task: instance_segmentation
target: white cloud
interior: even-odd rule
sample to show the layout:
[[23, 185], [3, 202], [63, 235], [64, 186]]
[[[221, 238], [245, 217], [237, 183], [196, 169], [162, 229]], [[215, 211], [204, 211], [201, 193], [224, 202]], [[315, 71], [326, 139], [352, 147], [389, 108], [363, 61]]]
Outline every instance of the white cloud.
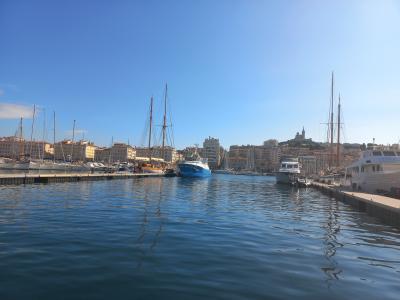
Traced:
[[0, 88], [0, 96], [3, 96], [4, 94], [4, 90]]
[[33, 107], [31, 106], [22, 105], [9, 103], [1, 103], [0, 101], [0, 119], [17, 119], [22, 117], [23, 118], [32, 118], [33, 112]]

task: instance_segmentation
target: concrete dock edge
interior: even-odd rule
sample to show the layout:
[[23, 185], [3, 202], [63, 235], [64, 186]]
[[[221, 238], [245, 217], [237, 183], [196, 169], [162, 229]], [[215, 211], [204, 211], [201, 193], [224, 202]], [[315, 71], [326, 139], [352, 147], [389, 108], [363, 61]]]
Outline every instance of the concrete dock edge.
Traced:
[[398, 227], [400, 227], [400, 200], [398, 199], [388, 197], [379, 195], [355, 192], [343, 190], [339, 187], [329, 185], [316, 182], [313, 182], [312, 186], [327, 195], [352, 206], [360, 211], [365, 212], [369, 215], [379, 218], [384, 223]]

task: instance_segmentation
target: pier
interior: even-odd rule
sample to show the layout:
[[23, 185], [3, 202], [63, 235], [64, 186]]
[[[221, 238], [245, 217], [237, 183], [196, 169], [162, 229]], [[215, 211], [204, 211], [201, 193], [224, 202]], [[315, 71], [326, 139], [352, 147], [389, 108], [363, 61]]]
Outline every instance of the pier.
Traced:
[[388, 224], [400, 227], [400, 199], [397, 199], [385, 196], [345, 190], [340, 187], [316, 182], [313, 182], [312, 186], [326, 194], [352, 206], [370, 215], [378, 218]]
[[66, 174], [61, 173], [59, 174], [0, 174], [0, 185], [15, 185], [26, 184], [49, 183], [74, 182], [85, 181], [94, 181], [102, 180], [123, 179], [133, 178], [148, 177], [161, 177], [165, 175], [163, 174], [137, 173], [64, 173]]

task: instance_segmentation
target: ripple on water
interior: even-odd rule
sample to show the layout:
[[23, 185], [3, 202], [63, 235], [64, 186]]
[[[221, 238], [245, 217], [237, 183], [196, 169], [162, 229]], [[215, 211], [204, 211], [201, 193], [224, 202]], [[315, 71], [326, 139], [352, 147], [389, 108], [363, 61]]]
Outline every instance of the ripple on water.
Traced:
[[400, 285], [400, 233], [398, 229], [381, 224], [377, 220], [346, 205], [329, 198], [312, 189], [299, 189], [277, 185], [272, 178], [218, 175], [206, 180], [190, 180], [182, 178], [157, 178], [7, 187], [0, 187], [0, 299], [27, 299], [125, 298], [133, 295], [139, 299], [167, 298], [196, 299], [338, 299], [397, 299]]

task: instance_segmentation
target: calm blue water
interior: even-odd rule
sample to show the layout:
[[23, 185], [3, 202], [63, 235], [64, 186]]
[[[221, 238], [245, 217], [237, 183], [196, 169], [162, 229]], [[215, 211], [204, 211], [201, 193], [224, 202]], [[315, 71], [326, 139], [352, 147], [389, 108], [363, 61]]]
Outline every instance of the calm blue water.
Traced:
[[311, 189], [298, 189], [276, 185], [273, 178], [220, 175], [207, 179], [161, 178], [0, 187], [0, 299], [267, 299], [400, 299], [400, 231]]

